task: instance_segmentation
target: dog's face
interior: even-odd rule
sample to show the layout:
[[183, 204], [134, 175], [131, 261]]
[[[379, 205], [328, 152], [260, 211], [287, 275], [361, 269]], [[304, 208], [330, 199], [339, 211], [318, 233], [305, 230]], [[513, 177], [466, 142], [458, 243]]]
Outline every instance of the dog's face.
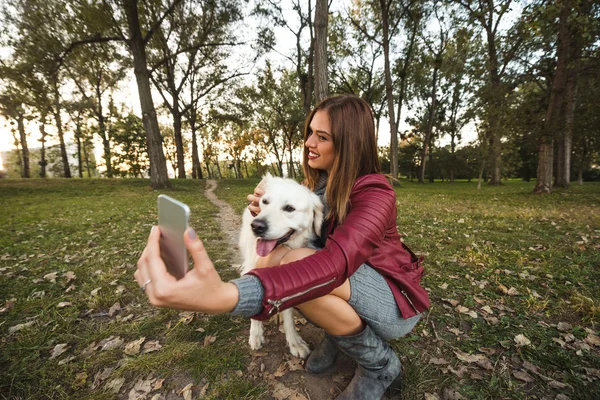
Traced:
[[258, 237], [257, 252], [260, 256], [266, 256], [279, 244], [296, 241], [302, 239], [307, 242], [314, 233], [319, 235], [323, 217], [323, 206], [319, 198], [307, 188], [290, 179], [283, 179], [267, 174], [259, 184], [264, 188], [265, 192], [260, 201], [260, 212], [251, 224], [254, 234]]

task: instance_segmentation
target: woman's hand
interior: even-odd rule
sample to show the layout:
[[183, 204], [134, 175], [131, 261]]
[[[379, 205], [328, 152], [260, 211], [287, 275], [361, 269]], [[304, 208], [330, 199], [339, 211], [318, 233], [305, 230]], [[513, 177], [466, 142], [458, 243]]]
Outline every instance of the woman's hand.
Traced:
[[247, 198], [249, 202], [248, 208], [254, 216], [260, 213], [260, 207], [259, 205], [260, 199], [264, 193], [264, 189], [262, 185], [262, 180], [255, 189], [253, 194], [248, 195]]
[[184, 278], [177, 280], [167, 272], [166, 266], [160, 256], [159, 240], [160, 236], [160, 230], [156, 225], [152, 230], [145, 248], [137, 264], [137, 270], [134, 274], [136, 281], [149, 298], [151, 304], [160, 307], [216, 314], [233, 311], [238, 301], [239, 295], [237, 287], [232, 283], [223, 282], [210, 259], [202, 242], [191, 227], [185, 232], [184, 237], [185, 244], [194, 261], [194, 268], [188, 271]]

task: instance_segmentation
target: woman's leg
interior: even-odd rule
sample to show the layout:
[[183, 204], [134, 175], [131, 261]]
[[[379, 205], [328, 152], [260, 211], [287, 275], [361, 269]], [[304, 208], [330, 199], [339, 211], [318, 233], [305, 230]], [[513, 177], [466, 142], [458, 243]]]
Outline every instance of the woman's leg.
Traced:
[[[348, 279], [343, 284], [335, 289], [329, 294], [306, 302], [296, 306], [305, 316], [315, 324], [325, 330], [327, 334], [339, 336], [353, 335], [362, 331], [365, 325], [362, 320], [353, 308], [348, 303], [350, 296], [350, 285]], [[306, 257], [317, 251], [312, 249], [303, 248], [290, 250], [281, 259], [281, 264], [286, 264]]]

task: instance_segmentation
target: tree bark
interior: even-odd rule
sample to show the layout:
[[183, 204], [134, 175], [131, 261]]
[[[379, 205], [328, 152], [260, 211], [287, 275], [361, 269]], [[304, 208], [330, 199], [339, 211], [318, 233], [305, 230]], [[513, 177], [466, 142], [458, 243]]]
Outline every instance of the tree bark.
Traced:
[[45, 146], [47, 134], [45, 128], [46, 115], [42, 115], [42, 121], [40, 124], [40, 130], [41, 136], [40, 140], [41, 144], [41, 155], [39, 165], [40, 163], [40, 177], [44, 179], [47, 175], [46, 170], [47, 163], [46, 156], [46, 150]]
[[315, 48], [314, 59], [315, 89], [315, 96], [317, 104], [329, 95], [328, 84], [328, 71], [327, 67], [328, 63], [327, 56], [328, 22], [328, 0], [316, 0], [315, 21]]
[[[555, 186], [564, 188], [568, 188], [570, 184], [574, 116], [576, 103], [579, 68], [582, 49], [582, 39], [583, 29], [577, 22], [571, 21], [567, 21], [566, 38], [569, 42], [568, 58], [566, 68], [566, 81], [564, 114], [564, 130], [563, 135], [559, 140], [557, 166]], [[580, 2], [578, 9], [571, 11], [573, 6], [569, 0], [565, 0], [566, 2], [564, 6], [569, 8], [570, 11], [576, 14], [587, 15], [591, 6], [591, 2], [587, 1]]]
[[[427, 123], [425, 139], [423, 144], [423, 148], [421, 156], [421, 165], [419, 179], [419, 183], [424, 183], [426, 164], [426, 157], [430, 152], [433, 127], [435, 122], [437, 111], [437, 79], [439, 68], [441, 65], [441, 61], [437, 61], [439, 57], [436, 58], [432, 81], [431, 99], [432, 97], [431, 105], [429, 109], [428, 123]], [[431, 171], [431, 175], [430, 182], [433, 182], [433, 171]], [[431, 154], [429, 158], [433, 158]]]
[[[54, 114], [56, 125], [60, 146], [61, 158], [63, 166], [63, 176], [66, 178], [72, 178], [71, 174], [65, 142], [64, 137], [64, 133], [62, 123], [60, 101], [60, 96], [58, 88], [58, 83], [56, 80], [54, 83]], [[54, 79], [58, 79], [57, 77]]]
[[20, 114], [17, 118], [17, 124], [20, 137], [21, 149], [22, 165], [21, 174], [22, 178], [30, 178], [29, 152], [28, 148], [27, 141], [26, 133], [24, 125], [24, 116]]
[[158, 122], [151, 92], [149, 70], [148, 72], [146, 53], [144, 40], [142, 36], [137, 6], [138, 0], [123, 0], [125, 14], [127, 15], [128, 25], [130, 36], [128, 43], [133, 56], [134, 68], [134, 72], [136, 79], [141, 107], [143, 124], [146, 132], [148, 153], [149, 153], [151, 182], [152, 188], [157, 189], [171, 187], [168, 177], [166, 161], [162, 147], [162, 138], [159, 129]]
[[380, 0], [381, 15], [382, 19], [383, 35], [384, 67], [386, 97], [388, 109], [388, 117], [390, 125], [390, 173], [394, 179], [392, 181], [394, 186], [398, 185], [397, 180], [399, 172], [398, 163], [398, 127], [396, 122], [394, 105], [392, 79], [391, 74], [389, 26], [389, 13], [387, 1], [383, 0]]
[[571, 0], [565, 0], [561, 4], [557, 50], [557, 64], [553, 80], [549, 102], [544, 124], [544, 130], [540, 142], [536, 183], [533, 193], [551, 193], [552, 188], [554, 146], [554, 140], [559, 137], [559, 132], [565, 128], [564, 120], [566, 107], [565, 98], [568, 75], [567, 70], [570, 51], [569, 29], [569, 25], [568, 21], [571, 10]]

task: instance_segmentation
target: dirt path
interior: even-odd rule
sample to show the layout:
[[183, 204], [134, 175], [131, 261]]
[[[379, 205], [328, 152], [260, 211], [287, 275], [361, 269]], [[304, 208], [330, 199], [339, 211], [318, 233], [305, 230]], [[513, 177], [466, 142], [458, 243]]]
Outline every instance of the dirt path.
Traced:
[[[267, 398], [279, 400], [287, 399], [304, 400], [325, 400], [334, 399], [349, 382], [351, 378], [355, 367], [352, 361], [346, 357], [339, 357], [334, 368], [323, 374], [316, 376], [304, 371], [304, 360], [294, 357], [289, 353], [284, 334], [279, 331], [274, 317], [266, 324], [265, 331], [266, 344], [258, 351], [252, 351], [248, 348], [251, 358], [247, 372], [249, 377], [254, 380], [267, 383], [270, 389]], [[217, 186], [217, 181], [208, 180], [205, 192], [205, 196], [220, 209], [217, 216], [218, 222], [233, 251], [231, 264], [241, 264], [242, 262], [238, 246], [238, 237], [241, 219], [234, 211], [230, 205], [216, 196], [214, 192]], [[312, 348], [319, 343], [323, 335], [322, 330], [315, 327], [301, 318], [297, 322], [301, 336]], [[244, 334], [248, 335], [248, 329]]]

